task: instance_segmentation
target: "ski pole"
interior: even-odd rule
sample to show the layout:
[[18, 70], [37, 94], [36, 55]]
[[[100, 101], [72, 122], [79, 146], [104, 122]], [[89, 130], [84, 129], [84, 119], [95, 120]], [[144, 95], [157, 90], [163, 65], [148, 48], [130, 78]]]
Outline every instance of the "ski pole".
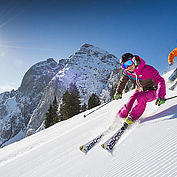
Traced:
[[166, 99], [164, 100], [167, 100], [172, 99], [177, 97], [177, 95]]
[[96, 111], [102, 107], [106, 105], [112, 101], [113, 100], [110, 101], [106, 103], [105, 103], [96, 109], [92, 111], [85, 115], [84, 114], [84, 118]]

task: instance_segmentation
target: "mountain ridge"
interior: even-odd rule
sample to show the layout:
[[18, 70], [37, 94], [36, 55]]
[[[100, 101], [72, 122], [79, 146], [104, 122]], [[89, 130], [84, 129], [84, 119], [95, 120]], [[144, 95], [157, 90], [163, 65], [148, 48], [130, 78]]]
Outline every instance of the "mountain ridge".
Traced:
[[81, 98], [81, 103], [87, 103], [89, 97], [92, 93], [96, 93], [98, 95], [102, 94], [103, 98], [105, 94], [109, 100], [109, 89], [107, 89], [109, 85], [110, 76], [112, 71], [120, 66], [118, 59], [112, 54], [104, 50], [94, 46], [90, 44], [85, 43], [72, 55], [67, 59], [61, 59], [58, 63], [52, 58], [47, 59], [39, 62], [30, 67], [23, 77], [20, 87], [16, 90], [12, 90], [11, 92], [5, 92], [0, 95], [0, 146], [2, 147], [8, 144], [8, 142], [11, 142], [19, 140], [26, 136], [28, 136], [44, 128], [43, 123], [45, 118], [45, 114], [47, 111], [49, 106], [53, 100], [56, 95], [60, 105], [61, 99], [63, 94], [69, 86], [71, 82], [75, 83], [78, 88], [80, 92]]

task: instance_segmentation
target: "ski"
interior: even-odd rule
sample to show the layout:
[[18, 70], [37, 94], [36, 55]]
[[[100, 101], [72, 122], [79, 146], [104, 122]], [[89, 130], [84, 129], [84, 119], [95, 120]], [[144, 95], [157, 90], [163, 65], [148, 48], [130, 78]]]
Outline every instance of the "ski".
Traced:
[[103, 137], [104, 136], [110, 131], [114, 129], [114, 123], [113, 125], [109, 127], [109, 128], [99, 135], [90, 141], [85, 144], [81, 146], [80, 145], [80, 150], [86, 154], [97, 144], [100, 142]]
[[111, 131], [116, 130], [119, 125], [118, 119], [116, 118], [112, 124], [111, 126], [99, 135], [94, 138], [85, 144], [81, 146], [80, 147], [79, 149], [86, 154], [101, 141], [101, 139]]
[[100, 142], [105, 133], [103, 133], [99, 135], [98, 136], [87, 143], [81, 146], [80, 145], [80, 150], [86, 154], [97, 144]]
[[109, 152], [111, 153], [112, 152], [114, 147], [122, 135], [128, 127], [128, 124], [126, 123], [124, 123], [122, 127], [111, 137], [104, 143], [101, 145], [101, 146]]
[[176, 80], [175, 84], [174, 84], [168, 89], [171, 90], [173, 91], [177, 86], [177, 82]]

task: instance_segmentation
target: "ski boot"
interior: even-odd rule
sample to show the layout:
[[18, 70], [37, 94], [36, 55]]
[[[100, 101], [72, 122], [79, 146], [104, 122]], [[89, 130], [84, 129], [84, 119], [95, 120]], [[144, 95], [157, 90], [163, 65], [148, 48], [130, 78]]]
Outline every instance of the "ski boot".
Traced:
[[132, 118], [128, 116], [125, 120], [124, 124], [123, 122], [123, 127], [122, 127], [124, 130], [130, 126], [134, 121], [133, 119], [132, 121]]

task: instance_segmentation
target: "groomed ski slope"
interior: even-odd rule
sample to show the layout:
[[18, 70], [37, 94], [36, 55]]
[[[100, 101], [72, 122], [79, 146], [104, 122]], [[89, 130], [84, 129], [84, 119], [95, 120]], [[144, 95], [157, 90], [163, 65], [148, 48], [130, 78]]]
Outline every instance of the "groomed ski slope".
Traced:
[[[169, 100], [163, 105], [159, 107], [155, 106], [155, 102], [149, 103], [146, 110], [138, 124], [125, 133], [121, 140], [115, 147], [112, 155], [102, 148], [100, 145], [115, 132], [114, 131], [106, 135], [101, 142], [97, 145], [86, 155], [79, 150], [79, 146], [87, 142], [108, 128], [112, 123], [114, 121], [117, 110], [126, 103], [132, 92], [123, 95], [123, 99], [114, 101], [87, 117], [88, 118], [83, 118], [84, 112], [66, 121], [57, 124], [52, 127], [24, 139], [20, 141], [0, 149], [0, 176], [3, 177], [125, 177], [146, 177], [173, 177], [177, 176], [177, 98]], [[177, 91], [171, 91], [167, 90], [167, 97], [177, 95]], [[171, 73], [171, 72], [164, 76], [166, 79]]]

